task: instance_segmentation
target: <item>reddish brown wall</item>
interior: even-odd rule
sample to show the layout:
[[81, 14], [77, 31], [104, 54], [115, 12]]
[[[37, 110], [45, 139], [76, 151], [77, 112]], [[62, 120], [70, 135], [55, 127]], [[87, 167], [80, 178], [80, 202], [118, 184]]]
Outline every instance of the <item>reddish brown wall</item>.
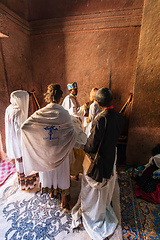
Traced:
[[121, 1], [113, 0], [100, 0], [102, 1], [96, 0], [33, 0], [1, 0], [0, 2], [2, 3], [14, 12], [24, 19], [29, 21], [45, 19], [50, 19], [63, 17], [74, 16], [78, 16], [86, 14], [97, 13], [102, 13], [106, 11], [133, 9], [135, 9], [142, 8], [144, 0], [119, 0]]
[[[30, 0], [28, 1], [29, 5], [29, 13], [28, 18], [31, 22], [33, 20], [46, 19], [50, 19], [63, 17], [76, 16], [80, 16], [85, 14], [98, 13], [102, 13], [108, 11], [115, 11], [131, 9], [135, 9], [142, 8], [144, 0], [119, 0], [121, 1], [113, 0], [100, 0], [102, 1], [96, 0], [44, 0]], [[10, 0], [8, 1], [12, 1], [14, 0]]]
[[32, 37], [31, 41], [32, 49], [33, 74], [33, 82], [34, 88], [36, 91], [38, 100], [41, 106], [41, 107], [45, 105], [44, 100], [43, 94], [47, 91], [47, 85], [53, 82], [54, 83], [58, 83], [62, 86], [65, 79], [65, 61], [64, 36], [63, 34], [61, 35], [57, 35], [56, 38], [51, 35], [47, 36]]
[[0, 4], [1, 3], [9, 9], [24, 19], [28, 20], [29, 12], [29, 6], [28, 8], [29, 3], [28, 0], [0, 0]]
[[9, 96], [12, 91], [20, 89], [29, 90], [34, 87], [32, 85], [31, 61], [30, 41], [28, 32], [18, 17], [15, 20], [15, 15], [3, 15], [2, 11], [1, 18], [2, 20], [4, 16], [6, 27], [7, 25], [8, 38], [0, 38], [0, 47], [1, 45], [0, 52], [0, 108], [1, 112], [0, 125], [0, 132], [2, 134], [3, 145], [4, 143], [5, 136], [4, 131], [4, 122], [5, 110], [9, 103]]
[[[4, 84], [9, 84], [4, 86], [5, 97], [0, 99], [3, 116], [5, 109], [9, 102], [8, 94], [15, 90], [20, 89], [31, 90], [35, 88], [40, 105], [44, 106], [43, 94], [46, 90], [48, 84], [52, 82], [60, 83], [64, 92], [64, 97], [67, 93], [66, 84], [77, 80], [79, 88], [78, 99], [82, 105], [88, 99], [89, 93], [92, 87], [111, 87], [114, 97], [114, 107], [119, 111], [129, 96], [129, 92], [133, 92], [135, 80], [137, 58], [143, 6], [143, 0], [107, 1], [91, 1], [87, 0], [81, 1], [75, 1], [69, 0], [63, 1], [44, 1], [28, 1], [26, 6], [26, 1], [19, 2], [17, 9], [11, 0], [6, 1], [2, 1], [12, 10], [19, 14], [18, 16], [7, 9], [7, 25], [9, 34], [9, 38], [1, 40], [6, 68], [6, 76], [5, 75], [3, 69], [1, 70]], [[4, 131], [4, 124], [0, 130]], [[28, 11], [23, 9], [28, 6]], [[3, 11], [5, 9], [0, 5]], [[4, 118], [0, 121], [4, 122]], [[25, 19], [20, 18], [20, 15]], [[7, 83], [5, 77], [7, 76]]]
[[32, 32], [31, 40], [33, 63], [33, 77], [38, 97], [42, 105], [43, 105], [42, 93], [46, 90], [46, 86], [52, 81], [61, 83], [64, 93], [64, 97], [68, 93], [66, 86], [68, 82], [77, 81], [79, 88], [78, 98], [81, 104], [88, 100], [89, 93], [92, 87], [96, 86], [99, 88], [104, 86], [108, 88], [110, 84], [114, 95], [114, 104], [116, 109], [119, 111], [129, 96], [129, 93], [133, 91], [135, 76], [136, 63], [139, 39], [142, 9], [133, 10], [116, 11], [80, 16], [67, 17], [63, 23], [62, 19], [55, 20], [37, 21], [31, 22]]
[[129, 132], [128, 146], [127, 151], [127, 163], [141, 165], [147, 163], [151, 155], [151, 149], [157, 145], [155, 144], [160, 144], [160, 45], [159, 47], [160, 41], [159, 35], [160, 31], [160, 2], [157, 0], [146, 0], [145, 2], [144, 9], [142, 27], [141, 31], [139, 48], [138, 55], [135, 86], [134, 95], [133, 109], [131, 117]]

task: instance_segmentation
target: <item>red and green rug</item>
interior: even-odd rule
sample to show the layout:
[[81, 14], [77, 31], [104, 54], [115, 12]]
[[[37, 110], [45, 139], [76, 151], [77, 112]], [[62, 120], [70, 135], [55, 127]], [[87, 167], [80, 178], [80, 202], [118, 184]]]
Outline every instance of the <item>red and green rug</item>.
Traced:
[[150, 203], [144, 200], [136, 198], [134, 190], [134, 182], [130, 177], [125, 171], [121, 170], [119, 173], [119, 182], [121, 194], [120, 195], [121, 207], [122, 223], [123, 237], [124, 239], [128, 239], [130, 240], [135, 239], [139, 240], [140, 239], [159, 240], [160, 238], [160, 204], [158, 204]]

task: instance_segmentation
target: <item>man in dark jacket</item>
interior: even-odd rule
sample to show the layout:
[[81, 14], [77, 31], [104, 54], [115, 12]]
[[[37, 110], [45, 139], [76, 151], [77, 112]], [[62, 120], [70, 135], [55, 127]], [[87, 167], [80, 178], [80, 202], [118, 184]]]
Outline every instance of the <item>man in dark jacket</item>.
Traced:
[[101, 143], [96, 164], [95, 165], [91, 174], [87, 175], [85, 171], [83, 172], [80, 196], [77, 203], [72, 210], [72, 228], [77, 228], [82, 222], [85, 229], [92, 239], [99, 240], [106, 239], [113, 234], [118, 224], [118, 220], [111, 206], [111, 202], [117, 176], [116, 175], [116, 171], [117, 149], [116, 147], [118, 139], [123, 129], [124, 121], [123, 116], [116, 112], [111, 104], [112, 100], [112, 95], [111, 91], [107, 88], [101, 88], [96, 92], [95, 99], [98, 105], [102, 110], [102, 111], [93, 122], [91, 132], [84, 149], [88, 153], [94, 158], [99, 146], [100, 142]]
[[[119, 138], [122, 131], [123, 130], [124, 120], [122, 115], [116, 112], [111, 104], [112, 100], [112, 95], [111, 91], [107, 88], [102, 88], [96, 93], [95, 98], [97, 105], [103, 110], [93, 122], [92, 125], [91, 134], [85, 146], [85, 152], [89, 153], [94, 156], [96, 153], [100, 142], [102, 138], [103, 138], [101, 146], [99, 151], [99, 155], [100, 159], [99, 159], [97, 164], [90, 175], [93, 179], [101, 183], [103, 178], [109, 179], [112, 173], [114, 161], [115, 161], [116, 147], [118, 139]], [[106, 130], [105, 127], [105, 117], [107, 122], [106, 125]]]

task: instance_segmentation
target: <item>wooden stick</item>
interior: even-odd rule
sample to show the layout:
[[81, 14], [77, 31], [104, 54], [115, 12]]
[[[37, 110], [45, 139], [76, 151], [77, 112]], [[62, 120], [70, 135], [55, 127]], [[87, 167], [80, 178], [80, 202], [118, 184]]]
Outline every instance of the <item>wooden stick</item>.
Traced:
[[130, 95], [126, 102], [119, 112], [119, 113], [123, 113], [122, 112], [126, 107], [128, 104], [129, 103], [133, 100], [132, 99], [133, 94], [132, 93], [128, 94]]
[[34, 90], [30, 92], [32, 94], [35, 101], [36, 105], [38, 108], [39, 110], [41, 108], [39, 104], [38, 100], [35, 94], [35, 90]]

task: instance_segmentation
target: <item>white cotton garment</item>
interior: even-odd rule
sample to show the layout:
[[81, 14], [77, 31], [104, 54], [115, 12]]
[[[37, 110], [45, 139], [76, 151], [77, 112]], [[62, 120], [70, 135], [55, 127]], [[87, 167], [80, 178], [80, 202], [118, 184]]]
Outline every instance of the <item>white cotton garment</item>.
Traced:
[[20, 128], [22, 123], [26, 120], [28, 116], [29, 100], [29, 96], [28, 92], [22, 90], [18, 90], [11, 93], [10, 100], [11, 104], [7, 107], [5, 114], [5, 130], [6, 146], [7, 154], [10, 160], [11, 159], [16, 159], [22, 157], [21, 142], [21, 133]]
[[87, 141], [87, 136], [85, 132], [83, 130], [82, 125], [79, 119], [73, 116], [71, 116], [71, 119], [72, 121], [77, 134], [77, 140], [75, 145], [74, 148], [81, 148], [82, 146], [82, 149], [84, 145], [85, 145]]
[[76, 101], [76, 97], [71, 94], [70, 94], [66, 96], [62, 103], [63, 108], [67, 110], [68, 111], [70, 115], [77, 116], [77, 110], [79, 106], [78, 102]]
[[91, 132], [90, 132], [92, 127], [92, 123], [95, 118], [97, 117], [100, 112], [102, 112], [100, 108], [98, 106], [95, 101], [90, 105], [89, 110], [89, 117], [90, 121], [88, 124], [86, 120], [88, 118], [84, 118], [84, 124], [83, 124], [85, 128], [85, 133], [87, 134], [87, 138], [89, 137]]
[[143, 171], [145, 170], [152, 165], [153, 165], [154, 162], [159, 169], [160, 167], [160, 154], [158, 154], [156, 155], [151, 157], [148, 162], [145, 166], [145, 169]]
[[43, 171], [49, 171], [54, 169], [58, 167], [66, 158], [70, 152], [72, 150], [77, 139], [77, 135], [70, 117], [69, 113], [63, 107], [58, 104], [50, 103], [45, 107], [37, 111], [28, 118], [24, 123], [21, 128], [22, 138], [22, 150], [24, 165], [24, 170], [26, 177], [35, 171], [45, 172]]
[[160, 168], [160, 154], [158, 154], [153, 157], [155, 163], [158, 168]]
[[149, 167], [154, 164], [152, 163], [154, 162], [159, 169], [158, 168], [155, 172], [154, 170], [154, 174], [160, 174], [160, 154], [156, 154], [158, 155], [152, 156], [149, 160], [149, 161], [145, 166], [145, 170], [144, 168], [143, 172]]
[[102, 183], [97, 182], [88, 176], [84, 171], [82, 176], [81, 189], [78, 200], [76, 204], [72, 210], [72, 229], [77, 228], [82, 222], [85, 229], [89, 235], [93, 240], [102, 240], [109, 236], [113, 234], [118, 224], [118, 220], [112, 207], [111, 206], [111, 202], [115, 185], [116, 177], [117, 179], [116, 169], [116, 165], [117, 153], [115, 159], [113, 170], [113, 175], [108, 179], [103, 179]]
[[74, 96], [71, 94], [70, 94], [66, 96], [62, 103], [62, 107], [68, 111], [70, 115], [71, 115], [77, 118], [82, 117], [85, 115], [85, 107], [84, 105], [80, 107], [80, 106], [76, 98], [76, 96]]

